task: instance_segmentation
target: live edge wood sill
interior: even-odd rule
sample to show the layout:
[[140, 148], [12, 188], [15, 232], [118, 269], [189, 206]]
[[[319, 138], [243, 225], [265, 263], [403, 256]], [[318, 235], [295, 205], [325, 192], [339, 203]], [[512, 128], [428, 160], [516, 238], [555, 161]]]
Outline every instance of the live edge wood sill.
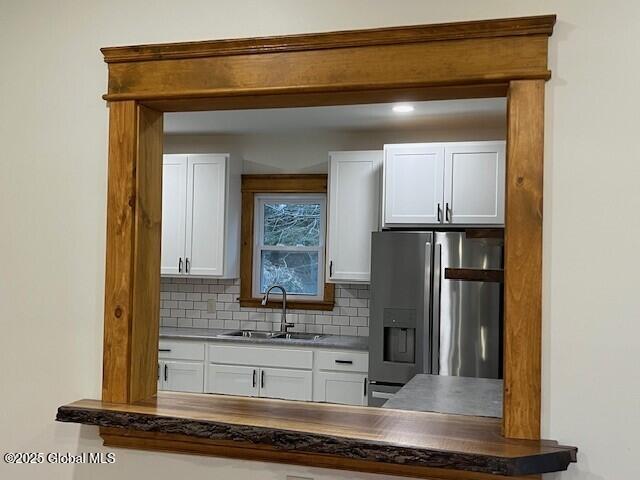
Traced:
[[81, 400], [58, 408], [57, 421], [100, 426], [105, 445], [129, 448], [202, 454], [400, 475], [436, 479], [472, 479], [483, 480], [530, 475], [566, 470], [569, 464], [576, 461], [577, 448], [562, 446], [552, 441], [505, 440], [500, 433], [500, 423], [497, 419], [300, 402], [215, 395], [204, 395], [160, 392], [156, 397], [133, 404], [117, 404], [92, 400]]

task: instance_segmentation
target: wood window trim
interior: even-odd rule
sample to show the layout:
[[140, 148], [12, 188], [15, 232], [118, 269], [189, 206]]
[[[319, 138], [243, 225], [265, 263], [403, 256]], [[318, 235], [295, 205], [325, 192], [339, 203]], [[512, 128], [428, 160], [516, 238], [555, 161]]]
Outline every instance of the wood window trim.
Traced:
[[[270, 300], [268, 306], [262, 306], [260, 298], [253, 297], [253, 256], [255, 215], [255, 196], [259, 194], [320, 193], [327, 194], [327, 175], [321, 174], [303, 174], [299, 175], [289, 174], [282, 175], [242, 175], [242, 193], [240, 277], [241, 281], [240, 292], [240, 306], [245, 307], [282, 309], [282, 302], [275, 300]], [[294, 300], [287, 300], [287, 306], [292, 309], [317, 310], [325, 311], [333, 310], [335, 302], [335, 284], [324, 282], [323, 300], [308, 301]]]
[[[165, 398], [156, 392], [156, 372], [158, 341], [163, 112], [223, 109], [264, 108], [474, 98], [507, 96], [507, 140], [504, 305], [505, 316], [504, 343], [504, 419], [499, 425], [509, 444], [518, 448], [551, 442], [540, 439], [542, 196], [544, 109], [544, 85], [551, 75], [547, 65], [548, 39], [552, 33], [556, 15], [262, 38], [107, 48], [102, 50], [109, 67], [108, 90], [103, 97], [109, 104], [109, 146], [103, 375], [102, 407], [109, 405], [124, 413], [142, 402]], [[123, 447], [180, 452], [194, 452], [235, 457], [441, 479], [489, 479], [497, 476], [457, 470], [452, 466], [405, 465], [399, 468], [385, 462], [352, 461], [343, 452], [335, 455], [294, 454], [258, 440], [249, 450], [240, 442], [203, 447], [193, 438], [170, 434], [157, 437], [131, 428], [100, 431], [106, 443]], [[491, 437], [499, 434], [492, 429], [459, 419], [463, 429], [478, 429]], [[438, 448], [447, 451], [458, 432], [445, 433]], [[287, 423], [264, 414], [260, 420], [283, 429]], [[353, 415], [366, 414], [368, 407], [350, 407]], [[73, 414], [73, 407], [64, 420], [87, 423]], [[305, 440], [305, 432], [287, 430], [286, 434]], [[181, 412], [182, 416], [198, 417], [198, 412]]]

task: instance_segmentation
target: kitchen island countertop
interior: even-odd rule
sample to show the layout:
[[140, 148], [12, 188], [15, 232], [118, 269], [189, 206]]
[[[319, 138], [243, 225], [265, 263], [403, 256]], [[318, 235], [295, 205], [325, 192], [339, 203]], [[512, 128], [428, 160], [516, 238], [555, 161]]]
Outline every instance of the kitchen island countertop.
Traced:
[[381, 408], [419, 411], [490, 417], [502, 417], [503, 405], [503, 381], [494, 379], [472, 378], [466, 377], [417, 374], [390, 399]]

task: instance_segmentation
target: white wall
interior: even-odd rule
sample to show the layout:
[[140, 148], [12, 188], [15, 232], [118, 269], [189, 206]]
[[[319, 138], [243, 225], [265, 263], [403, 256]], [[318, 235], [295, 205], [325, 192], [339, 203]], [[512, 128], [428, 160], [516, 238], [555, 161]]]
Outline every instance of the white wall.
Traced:
[[408, 129], [388, 129], [369, 131], [334, 131], [328, 130], [262, 134], [190, 135], [177, 134], [165, 135], [164, 149], [165, 153], [192, 153], [235, 152], [243, 161], [243, 173], [254, 174], [303, 173], [327, 173], [329, 151], [352, 150], [382, 150], [384, 143], [397, 143], [443, 141], [498, 140], [506, 138], [506, 117], [505, 124], [499, 125], [494, 121], [483, 123], [461, 124], [451, 123], [442, 128]]
[[[637, 478], [640, 419], [640, 385], [637, 356], [640, 333], [640, 297], [638, 290], [640, 219], [640, 155], [638, 139], [640, 3], [631, 1], [539, 0], [432, 1], [426, 0], [331, 0], [223, 1], [201, 0], [22, 1], [0, 0], [0, 205], [2, 272], [0, 279], [0, 382], [0, 451], [94, 451], [100, 448], [95, 429], [53, 423], [56, 406], [83, 397], [98, 397], [100, 386], [105, 230], [107, 110], [99, 95], [105, 92], [107, 70], [97, 49], [101, 46], [251, 36], [554, 13], [560, 15], [549, 53], [554, 77], [548, 84], [545, 192], [543, 434], [580, 447], [579, 464], [552, 478], [589, 480]], [[0, 466], [1, 478], [107, 479], [170, 478], [283, 479], [286, 471], [321, 478], [381, 478], [373, 476], [222, 459], [119, 451], [116, 466]]]

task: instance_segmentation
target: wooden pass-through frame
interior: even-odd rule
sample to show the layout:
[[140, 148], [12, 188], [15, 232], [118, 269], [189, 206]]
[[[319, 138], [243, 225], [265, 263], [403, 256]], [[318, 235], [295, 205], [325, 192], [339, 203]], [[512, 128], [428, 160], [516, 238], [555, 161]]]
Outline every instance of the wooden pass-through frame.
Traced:
[[538, 439], [540, 434], [542, 234], [544, 87], [551, 74], [547, 66], [548, 37], [552, 34], [556, 16], [535, 17], [248, 39], [106, 48], [101, 50], [109, 67], [108, 93], [104, 97], [109, 105], [109, 142], [103, 386], [103, 401], [129, 404], [155, 395], [158, 342], [160, 267], [163, 112], [223, 109], [285, 107], [508, 96], [504, 301], [504, 406], [503, 435], [509, 438]]

